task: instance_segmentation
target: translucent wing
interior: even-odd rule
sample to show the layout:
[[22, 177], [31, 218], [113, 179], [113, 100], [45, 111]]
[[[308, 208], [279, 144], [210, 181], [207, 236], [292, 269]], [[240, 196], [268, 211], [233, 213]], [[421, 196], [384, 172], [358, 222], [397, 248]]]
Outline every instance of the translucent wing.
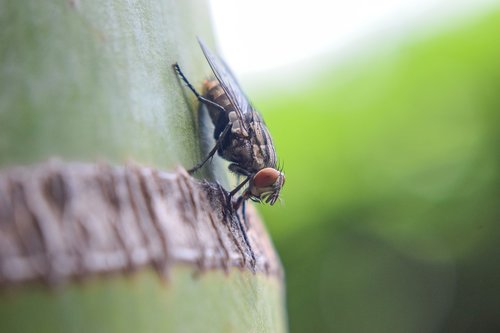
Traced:
[[240, 119], [241, 123], [248, 132], [248, 126], [246, 122], [253, 121], [256, 112], [243, 92], [231, 71], [224, 62], [224, 61], [210, 51], [202, 41], [198, 38], [199, 43], [206, 58], [211, 68], [229, 99], [234, 106], [237, 114]]

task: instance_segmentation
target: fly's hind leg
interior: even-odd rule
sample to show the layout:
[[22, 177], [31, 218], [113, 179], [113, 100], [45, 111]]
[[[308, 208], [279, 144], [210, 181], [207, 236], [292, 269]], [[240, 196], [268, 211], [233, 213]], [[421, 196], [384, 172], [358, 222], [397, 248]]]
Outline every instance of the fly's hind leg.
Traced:
[[188, 80], [182, 71], [177, 63], [176, 62], [173, 66], [174, 69], [182, 80], [186, 85], [193, 93], [200, 102], [206, 105], [209, 105], [216, 108], [225, 113], [226, 113], [226, 111], [223, 106], [220, 105], [214, 102], [209, 100], [198, 93], [196, 90]]
[[[173, 67], [179, 76], [186, 85], [193, 93], [200, 102], [204, 104], [218, 109], [224, 113], [227, 111], [220, 105], [200, 95], [188, 80], [176, 62]], [[232, 124], [231, 122], [228, 122], [224, 129], [219, 136], [214, 147], [203, 160], [192, 168], [188, 170], [188, 174], [192, 174], [201, 168], [206, 162], [210, 160], [220, 147], [227, 134], [231, 128]]]

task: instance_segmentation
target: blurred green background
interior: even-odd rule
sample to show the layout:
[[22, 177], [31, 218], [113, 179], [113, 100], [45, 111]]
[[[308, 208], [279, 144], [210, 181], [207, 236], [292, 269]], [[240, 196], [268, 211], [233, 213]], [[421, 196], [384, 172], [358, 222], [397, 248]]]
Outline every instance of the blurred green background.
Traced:
[[280, 159], [284, 162], [287, 181], [283, 194], [284, 204], [261, 209], [286, 269], [288, 307], [291, 332], [500, 332], [500, 10], [443, 25], [438, 29], [423, 28], [397, 39], [375, 41], [343, 61], [334, 63], [323, 57], [285, 75], [290, 79], [275, 90], [264, 83], [249, 85], [248, 93], [262, 112], [273, 135]]

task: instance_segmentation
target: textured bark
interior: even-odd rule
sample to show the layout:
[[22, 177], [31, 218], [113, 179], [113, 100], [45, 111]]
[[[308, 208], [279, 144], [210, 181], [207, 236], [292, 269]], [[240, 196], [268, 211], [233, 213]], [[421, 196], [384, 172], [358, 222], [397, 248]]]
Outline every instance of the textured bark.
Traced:
[[215, 183], [194, 180], [181, 167], [174, 173], [168, 173], [132, 164], [121, 166], [55, 162], [29, 167], [19, 167], [0, 172], [0, 283], [6, 285], [34, 280], [42, 280], [50, 284], [56, 283], [75, 277], [85, 277], [93, 274], [121, 271], [132, 271], [151, 264], [159, 274], [166, 278], [172, 265], [178, 263], [193, 264], [199, 272], [209, 269], [224, 269], [227, 273], [231, 267], [247, 268], [252, 271], [281, 276], [280, 265], [266, 232], [255, 214], [248, 214], [249, 230], [242, 224], [242, 218], [228, 204], [226, 191]]

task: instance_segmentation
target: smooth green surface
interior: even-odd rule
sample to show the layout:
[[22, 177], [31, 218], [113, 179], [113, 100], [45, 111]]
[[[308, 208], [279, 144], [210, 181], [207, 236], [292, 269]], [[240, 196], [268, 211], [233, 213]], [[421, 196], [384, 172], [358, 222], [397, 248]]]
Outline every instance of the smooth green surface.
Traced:
[[[199, 136], [210, 135], [210, 124], [198, 122], [197, 104], [190, 92], [183, 88], [172, 68], [172, 63], [179, 62], [195, 87], [211, 72], [196, 40], [197, 35], [213, 46], [207, 1], [83, 1], [20, 1], [0, 0], [0, 167], [37, 163], [53, 157], [61, 157], [66, 160], [103, 161], [121, 164], [129, 160], [167, 170], [180, 164], [189, 169], [201, 159]], [[93, 277], [52, 289], [46, 286], [29, 284], [8, 291], [4, 286], [0, 291], [0, 332], [286, 332], [286, 316], [283, 301], [282, 282], [276, 279], [235, 270], [227, 276], [217, 271], [206, 272], [193, 279], [193, 268], [174, 267], [169, 282], [162, 281], [150, 271], [102, 277]], [[219, 182], [226, 183], [227, 172], [218, 158], [210, 168]]]
[[[118, 163], [130, 160], [166, 169], [179, 164], [189, 167], [195, 164], [200, 158], [196, 111], [193, 96], [181, 87], [171, 66], [178, 61], [196, 86], [210, 71], [196, 41], [196, 35], [211, 43], [210, 11], [205, 1], [48, 1], [20, 1], [0, 0], [0, 166], [31, 163], [56, 156], [74, 160], [107, 160]], [[185, 104], [191, 100], [190, 107]]]
[[168, 281], [162, 280], [154, 272], [147, 270], [127, 276], [118, 275], [98, 277], [73, 283], [53, 289], [38, 284], [16, 289], [4, 290], [0, 293], [0, 332], [18, 333], [22, 332], [73, 333], [144, 332], [208, 332], [258, 332], [281, 333], [286, 331], [282, 287], [279, 279], [245, 271], [233, 270], [227, 275], [219, 271], [209, 271], [195, 276], [191, 267], [177, 267], [172, 272]]
[[[398, 40], [363, 40], [358, 51], [341, 63], [333, 64], [326, 57], [301, 64], [283, 74], [289, 79], [273, 90], [249, 89], [248, 93], [262, 112], [275, 141], [279, 158], [284, 162], [287, 181], [282, 193], [284, 205], [260, 206], [287, 271], [287, 292], [291, 332], [405, 332], [500, 332], [500, 11], [496, 10], [431, 28], [423, 23], [419, 30], [400, 35]], [[267, 82], [264, 74], [259, 89]], [[321, 72], [310, 72], [321, 67]]]

